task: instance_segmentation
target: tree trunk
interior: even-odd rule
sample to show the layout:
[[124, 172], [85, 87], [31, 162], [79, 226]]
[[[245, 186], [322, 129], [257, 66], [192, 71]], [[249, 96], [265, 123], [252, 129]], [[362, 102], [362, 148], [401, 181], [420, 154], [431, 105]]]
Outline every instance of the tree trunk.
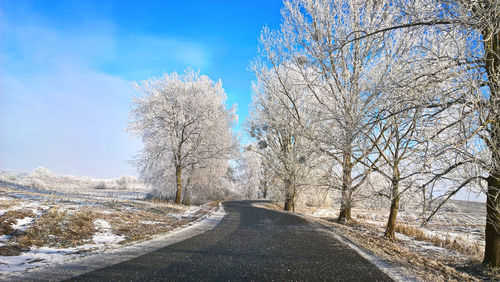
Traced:
[[190, 195], [189, 195], [190, 193], [186, 191], [184, 194], [183, 201], [182, 199], [182, 204], [186, 206], [190, 206]]
[[287, 196], [285, 200], [284, 209], [286, 211], [292, 211], [294, 209], [293, 204], [294, 206], [292, 197], [288, 196]]
[[492, 267], [496, 267], [500, 266], [500, 193], [500, 173], [488, 176], [487, 209], [487, 214], [485, 234], [485, 251], [483, 263]]
[[349, 206], [343, 206], [345, 207], [341, 207], [341, 210], [338, 219], [339, 222], [346, 223], [350, 221], [351, 217], [351, 207]]
[[182, 184], [181, 175], [182, 171], [182, 167], [180, 166], [176, 166], [176, 178], [177, 188], [175, 202], [176, 204], [180, 204], [181, 202]]
[[191, 171], [190, 175], [187, 180], [183, 197], [182, 204], [188, 206], [190, 206], [190, 199], [191, 181], [191, 176], [194, 170], [194, 166]]
[[391, 239], [395, 239], [395, 232], [398, 210], [399, 212], [399, 203], [400, 199], [399, 190], [399, 181], [397, 178], [393, 178], [392, 181], [392, 198], [389, 217], [388, 220], [385, 232], [385, 237]]
[[[262, 195], [263, 199], [266, 199], [267, 197], [268, 192], [267, 189], [267, 181], [263, 180], [261, 180], [260, 185], [261, 183], [261, 187]], [[264, 177], [266, 177], [265, 175]]]
[[287, 211], [294, 211], [294, 194], [292, 191], [292, 181], [288, 179], [287, 179], [283, 182], [285, 182], [285, 199], [284, 210]]
[[500, 267], [500, 57], [498, 57], [500, 50], [500, 32], [492, 33], [491, 28], [486, 28], [481, 32], [483, 33], [485, 53], [486, 58], [485, 67], [487, 74], [490, 91], [489, 108], [491, 121], [489, 131], [490, 135], [488, 146], [491, 152], [492, 168], [489, 176], [487, 180], [488, 185], [487, 198], [487, 213], [485, 235], [485, 251], [483, 263], [492, 267]]
[[342, 189], [341, 206], [338, 221], [344, 223], [348, 223], [351, 219], [351, 211], [352, 193], [351, 188], [352, 190], [352, 168], [350, 150], [349, 153], [345, 153], [343, 159], [343, 174]]

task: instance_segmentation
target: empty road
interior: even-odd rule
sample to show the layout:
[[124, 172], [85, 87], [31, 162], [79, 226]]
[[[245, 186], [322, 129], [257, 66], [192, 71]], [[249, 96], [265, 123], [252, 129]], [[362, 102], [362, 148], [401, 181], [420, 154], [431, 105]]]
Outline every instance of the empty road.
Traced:
[[76, 281], [241, 281], [352, 281], [392, 281], [389, 277], [353, 250], [338, 241], [327, 232], [318, 231], [318, 227], [295, 215], [253, 207], [248, 201], [223, 203], [227, 214], [217, 227], [202, 234], [125, 262], [114, 265], [70, 279]]

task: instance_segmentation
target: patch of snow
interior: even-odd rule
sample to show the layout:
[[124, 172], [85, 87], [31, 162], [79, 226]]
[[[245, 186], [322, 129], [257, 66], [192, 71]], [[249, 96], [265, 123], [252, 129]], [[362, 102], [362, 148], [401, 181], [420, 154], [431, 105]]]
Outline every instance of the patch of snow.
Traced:
[[312, 216], [317, 217], [333, 217], [337, 216], [337, 213], [331, 209], [324, 208], [320, 208], [312, 214]]
[[49, 210], [50, 208], [50, 206], [45, 205], [41, 205], [37, 207], [43, 211]]
[[17, 220], [16, 224], [13, 224], [12, 227], [13, 229], [22, 230], [20, 231], [25, 231], [29, 224], [30, 225], [34, 220], [34, 218], [30, 217], [24, 217], [26, 218], [18, 219]]
[[199, 211], [201, 207], [199, 206], [191, 206], [183, 213], [173, 213], [169, 214], [169, 216], [177, 219], [182, 219], [187, 218], [194, 217], [194, 216], [198, 210]]
[[12, 237], [9, 235], [1, 235], [0, 238], [0, 242], [5, 242], [10, 241], [8, 240]]
[[95, 244], [105, 244], [103, 245], [111, 244], [115, 244], [120, 242], [121, 241], [125, 240], [125, 236], [123, 235], [117, 235], [109, 232], [107, 233], [95, 233], [92, 239]]
[[99, 231], [95, 233], [92, 239], [92, 240], [95, 244], [102, 245], [114, 244], [119, 242], [125, 240], [125, 236], [121, 235], [117, 235], [112, 233], [112, 228], [111, 224], [107, 221], [103, 219], [96, 219], [95, 221], [94, 219], [94, 224]]
[[111, 224], [107, 221], [103, 219], [96, 219], [95, 221], [94, 219], [94, 224], [98, 230], [108, 231], [111, 230], [112, 227]]
[[24, 252], [18, 256], [0, 256], [0, 274], [6, 274], [14, 272], [19, 272], [39, 267], [48, 264], [46, 263], [55, 264], [67, 261], [75, 257], [68, 255], [76, 254], [80, 252], [82, 248], [73, 248], [59, 249], [44, 247], [36, 248], [38, 247], [33, 247], [30, 251]]
[[151, 225], [160, 224], [163, 222], [151, 221], [141, 221], [138, 223], [145, 224], [149, 224]]

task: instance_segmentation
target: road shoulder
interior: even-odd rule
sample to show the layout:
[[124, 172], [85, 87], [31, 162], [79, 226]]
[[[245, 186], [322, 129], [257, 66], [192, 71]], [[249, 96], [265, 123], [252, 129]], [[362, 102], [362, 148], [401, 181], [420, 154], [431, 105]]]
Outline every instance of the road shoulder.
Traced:
[[405, 273], [403, 269], [375, 255], [370, 251], [356, 244], [348, 238], [338, 232], [335, 232], [335, 229], [322, 223], [320, 219], [301, 213], [294, 213], [276, 209], [274, 205], [263, 204], [259, 203], [254, 203], [252, 206], [291, 214], [300, 217], [304, 219], [317, 228], [317, 232], [325, 232], [329, 235], [355, 251], [366, 260], [371, 263], [392, 279], [396, 281], [416, 281], [419, 279]]
[[190, 238], [196, 236], [214, 228], [220, 223], [226, 214], [221, 202], [217, 210], [187, 225], [163, 234], [154, 236], [153, 239], [124, 247], [125, 248], [115, 249], [105, 253], [92, 255], [73, 261], [48, 267], [42, 270], [35, 270], [3, 278], [13, 281], [36, 281], [45, 280], [49, 281], [62, 280], [77, 276], [92, 271], [129, 260]]

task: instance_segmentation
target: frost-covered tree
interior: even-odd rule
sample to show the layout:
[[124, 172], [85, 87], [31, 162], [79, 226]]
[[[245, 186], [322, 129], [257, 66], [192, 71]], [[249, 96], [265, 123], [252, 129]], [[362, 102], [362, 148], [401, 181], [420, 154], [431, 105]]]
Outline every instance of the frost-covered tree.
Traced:
[[273, 177], [280, 179], [280, 183], [274, 187], [279, 188], [285, 199], [284, 210], [295, 210], [296, 199], [301, 192], [315, 185], [312, 175], [314, 168], [321, 162], [320, 158], [315, 156], [317, 152], [314, 148], [313, 144], [304, 134], [304, 129], [309, 127], [309, 123], [307, 111], [308, 90], [300, 84], [300, 78], [287, 70], [287, 65], [270, 69], [256, 61], [254, 71], [258, 79], [254, 86], [253, 105], [248, 130], [251, 136], [257, 140], [257, 146], [254, 150], [262, 156], [262, 161]]
[[368, 4], [364, 1], [285, 1], [282, 13], [283, 23], [280, 30], [272, 31], [264, 28], [260, 42], [260, 48], [264, 58], [276, 69], [285, 63], [293, 65], [287, 69], [297, 73], [304, 88], [308, 90], [314, 103], [308, 103], [316, 110], [317, 122], [309, 137], [315, 140], [318, 148], [335, 164], [330, 176], [334, 178], [330, 182], [341, 190], [342, 197], [339, 220], [350, 221], [354, 194], [362, 185], [367, 178], [370, 168], [363, 165], [362, 160], [367, 158], [374, 150], [366, 136], [373, 128], [373, 119], [377, 114], [377, 104], [381, 92], [377, 85], [382, 84], [384, 69], [387, 65], [382, 59], [383, 36], [373, 36], [366, 40], [349, 41], [351, 34], [366, 27], [376, 29], [389, 19], [384, 11], [388, 1], [379, 1]]
[[254, 150], [252, 145], [248, 145], [243, 151], [239, 159], [238, 168], [240, 175], [239, 183], [243, 192], [244, 197], [250, 199], [255, 199], [259, 197], [259, 190], [260, 182], [263, 176], [261, 175], [262, 171], [262, 160], [260, 155]]
[[397, 16], [378, 28], [360, 27], [347, 42], [376, 38], [382, 34], [395, 30], [406, 32], [419, 33], [420, 43], [418, 47], [420, 67], [411, 72], [403, 74], [420, 81], [419, 87], [428, 91], [421, 92], [431, 98], [427, 106], [427, 113], [431, 120], [429, 124], [432, 132], [427, 139], [429, 143], [429, 172], [433, 177], [423, 186], [434, 187], [439, 183], [452, 188], [442, 193], [440, 206], [446, 200], [465, 187], [481, 185], [485, 187], [487, 210], [484, 263], [500, 267], [500, 97], [500, 2], [495, 0], [476, 1], [454, 0], [425, 0], [407, 1], [396, 1], [389, 7], [398, 9], [385, 13]]
[[[232, 127], [236, 117], [233, 109], [225, 109], [226, 95], [220, 81], [216, 83], [206, 76], [200, 76], [197, 72], [187, 71], [183, 76], [176, 73], [166, 74], [160, 78], [154, 78], [144, 81], [135, 87], [144, 95], [134, 100], [129, 129], [133, 134], [142, 138], [144, 147], [137, 162], [141, 178], [147, 183], [160, 190], [164, 190], [174, 183], [176, 187], [175, 202], [180, 203], [183, 190], [183, 182], [188, 180], [183, 175], [184, 169], [191, 169], [191, 173], [195, 174], [196, 170], [215, 165], [224, 164], [227, 171], [227, 160], [231, 158], [236, 148], [232, 132]], [[205, 177], [218, 178], [221, 174], [208, 172]]]
[[[395, 239], [395, 232], [397, 216], [399, 210], [400, 202], [403, 193], [410, 192], [414, 192], [415, 184], [417, 177], [421, 171], [421, 165], [419, 165], [421, 158], [418, 134], [421, 120], [421, 109], [410, 104], [407, 106], [413, 109], [407, 109], [397, 114], [388, 111], [388, 117], [384, 118], [379, 121], [379, 126], [375, 127], [375, 131], [370, 138], [377, 150], [378, 157], [376, 162], [372, 162], [369, 158], [366, 165], [369, 166], [380, 175], [384, 177], [389, 184], [388, 194], [384, 189], [376, 189], [377, 193], [384, 195], [390, 200], [390, 209], [385, 232], [385, 236], [391, 239]], [[381, 187], [384, 183], [376, 183]], [[382, 137], [378, 138], [380, 132]]]

